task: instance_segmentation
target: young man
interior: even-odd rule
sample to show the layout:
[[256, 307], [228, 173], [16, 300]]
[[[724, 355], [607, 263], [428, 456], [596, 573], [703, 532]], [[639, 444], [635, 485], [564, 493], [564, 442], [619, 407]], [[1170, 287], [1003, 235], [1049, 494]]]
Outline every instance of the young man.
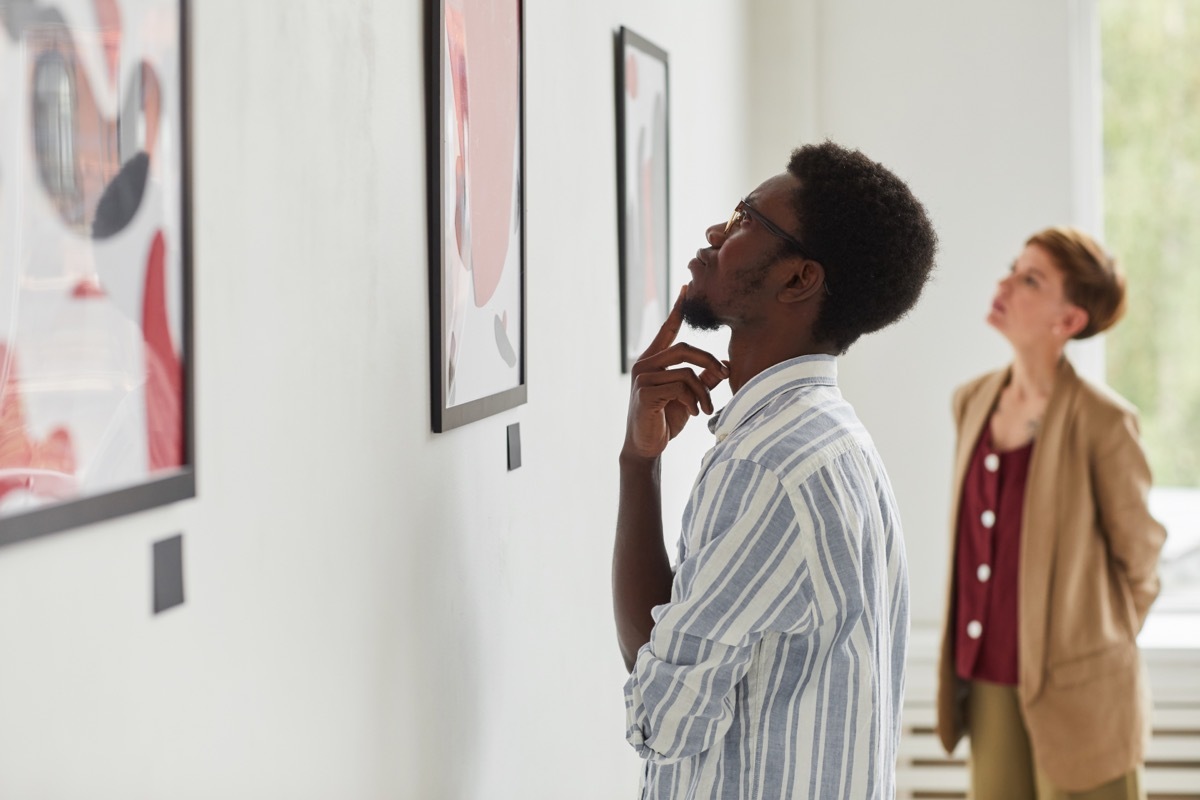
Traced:
[[[642, 795], [651, 800], [785, 798], [892, 798], [908, 625], [907, 572], [898, 511], [886, 472], [871, 439], [836, 387], [836, 359], [860, 336], [895, 322], [914, 305], [932, 269], [937, 238], [922, 206], [899, 178], [861, 154], [827, 143], [794, 150], [787, 171], [767, 180], [738, 205], [729, 221], [707, 229], [707, 246], [688, 264], [692, 277], [657, 337], [635, 366], [621, 467], [620, 500], [614, 558], [614, 605], [620, 649], [631, 674], [625, 690], [629, 741], [647, 761]], [[729, 380], [733, 399], [708, 422], [716, 443], [704, 459], [684, 515], [675, 572], [662, 543], [659, 456], [692, 415], [714, 412], [709, 390]], [[675, 339], [683, 321], [704, 329], [730, 328], [728, 363]]]

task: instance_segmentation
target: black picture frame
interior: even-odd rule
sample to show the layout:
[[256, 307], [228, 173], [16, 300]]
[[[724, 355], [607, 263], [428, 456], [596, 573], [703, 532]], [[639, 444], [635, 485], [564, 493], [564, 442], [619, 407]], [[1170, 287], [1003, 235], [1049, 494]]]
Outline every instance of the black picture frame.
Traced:
[[[77, 93], [86, 73], [72, 64], [78, 42], [93, 41], [107, 25], [133, 27], [152, 14], [160, 25], [164, 10], [175, 12], [174, 39], [141, 39], [147, 52], [122, 53], [109, 64], [122, 102], [115, 118], [102, 117], [90, 98], [82, 98], [71, 112], [118, 137], [119, 169], [99, 190], [76, 187], [74, 200], [49, 179], [39, 150], [25, 156], [20, 147], [0, 146], [0, 181], [23, 172], [38, 174], [52, 208], [57, 205], [70, 244], [61, 261], [48, 243], [31, 262], [77, 279], [75, 261], [81, 254], [93, 273], [74, 287], [75, 296], [112, 300], [105, 312], [121, 331], [140, 326], [144, 383], [146, 471], [139, 479], [96, 483], [100, 488], [9, 512], [0, 507], [0, 546], [11, 544], [191, 498], [196, 495], [193, 310], [190, 15], [190, 0], [134, 0], [119, 7], [119, 18], [97, 20], [95, 29], [71, 24], [52, 4], [13, 4], [0, 15], [0, 36], [35, 60], [52, 50], [65, 66], [61, 70]], [[142, 219], [157, 226], [146, 258], [140, 323], [119, 307], [119, 292], [110, 292], [101, 262], [114, 257], [112, 241], [133, 241], [128, 252], [122, 244], [116, 253], [139, 252]], [[31, 496], [50, 478], [77, 480], [83, 488], [91, 485], [92, 468], [81, 468], [88, 476], [37, 468], [33, 459], [20, 467], [0, 465], [0, 487], [17, 485]], [[0, 363], [0, 409], [5, 407], [7, 387], [8, 414], [22, 413], [31, 393], [22, 393], [21, 372], [20, 336], [9, 343], [17, 355]], [[36, 103], [42, 90], [36, 79], [43, 62], [30, 60], [30, 69], [6, 76], [16, 93], [28, 93], [33, 110], [30, 125], [40, 125]], [[0, 446], [14, 443], [19, 435], [34, 443], [47, 433], [28, 427], [0, 426]], [[18, 230], [50, 230], [44, 219], [31, 223], [37, 210], [24, 205], [15, 211]], [[96, 379], [95, 372], [56, 372], [60, 392]], [[88, 336], [84, 325], [75, 341], [104, 351], [106, 344]], [[89, 209], [84, 222], [61, 210], [67, 207]], [[11, 162], [26, 156], [36, 163], [22, 170], [12, 169]], [[87, 459], [86, 436], [69, 441]], [[25, 133], [10, 127], [5, 143], [18, 142]], [[80, 120], [74, 133], [83, 149], [86, 125]], [[36, 285], [17, 263], [9, 277], [22, 273], [25, 285]], [[70, 437], [72, 418], [61, 421], [62, 436]], [[135, 65], [126, 72], [117, 72], [117, 65]], [[42, 308], [31, 302], [27, 317]], [[69, 130], [60, 118], [56, 130]], [[14, 124], [7, 115], [0, 125]]]
[[[438, 434], [523, 404], [527, 401], [526, 312], [524, 5], [520, 0], [478, 0], [448, 5], [447, 0], [425, 0], [426, 115], [431, 393], [431, 428]], [[470, 136], [462, 135], [466, 109], [471, 109]], [[477, 98], [475, 104], [462, 103], [458, 92]]]
[[669, 61], [667, 51], [624, 26], [614, 35], [616, 120], [620, 313], [620, 363], [622, 372], [627, 372], [667, 316], [673, 299], [670, 289], [670, 165]]

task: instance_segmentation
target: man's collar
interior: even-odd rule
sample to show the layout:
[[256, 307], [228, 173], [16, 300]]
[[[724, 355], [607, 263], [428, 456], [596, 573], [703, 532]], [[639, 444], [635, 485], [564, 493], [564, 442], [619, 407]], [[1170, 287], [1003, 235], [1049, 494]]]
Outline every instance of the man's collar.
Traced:
[[757, 374], [734, 394], [729, 403], [708, 421], [709, 429], [721, 441], [740, 425], [752, 417], [777, 395], [804, 385], [816, 385], [837, 386], [837, 362], [834, 356], [820, 354], [797, 357], [777, 364]]

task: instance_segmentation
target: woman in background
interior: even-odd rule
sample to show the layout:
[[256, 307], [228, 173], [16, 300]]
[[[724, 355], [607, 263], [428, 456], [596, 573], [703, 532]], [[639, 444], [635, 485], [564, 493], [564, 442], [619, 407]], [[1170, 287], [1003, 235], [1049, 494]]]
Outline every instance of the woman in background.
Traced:
[[1079, 377], [1063, 354], [1069, 339], [1085, 339], [1111, 327], [1125, 311], [1125, 280], [1117, 264], [1092, 238], [1073, 228], [1050, 228], [1032, 236], [998, 287], [986, 321], [1007, 339], [1013, 349], [1012, 364], [959, 387], [952, 402], [957, 430], [950, 586], [939, 668], [938, 733], [948, 753], [968, 735], [973, 800], [1144, 799], [1140, 771], [1149, 730], [1149, 696], [1135, 639], [1159, 590], [1157, 563], [1166, 532], [1150, 515], [1146, 504], [1152, 477], [1139, 441], [1135, 410], [1122, 398]]

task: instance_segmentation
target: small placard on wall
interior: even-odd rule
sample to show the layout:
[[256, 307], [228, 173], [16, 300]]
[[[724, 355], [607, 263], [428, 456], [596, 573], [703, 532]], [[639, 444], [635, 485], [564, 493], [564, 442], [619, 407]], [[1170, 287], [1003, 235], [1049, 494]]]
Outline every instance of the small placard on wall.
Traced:
[[156, 542], [152, 546], [153, 560], [153, 612], [157, 614], [184, 602], [182, 533]]
[[522, 464], [520, 434], [519, 423], [514, 423], [507, 426], [508, 464], [508, 470], [511, 471], [519, 468]]

